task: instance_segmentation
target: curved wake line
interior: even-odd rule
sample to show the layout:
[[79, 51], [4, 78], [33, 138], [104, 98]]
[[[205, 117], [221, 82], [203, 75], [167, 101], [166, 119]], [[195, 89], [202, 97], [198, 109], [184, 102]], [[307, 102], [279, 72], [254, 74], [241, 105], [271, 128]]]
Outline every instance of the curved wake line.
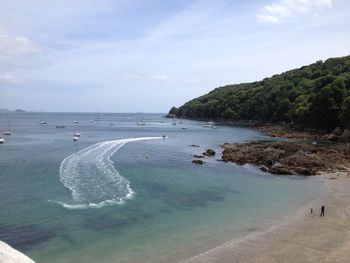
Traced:
[[63, 185], [71, 191], [71, 195], [74, 202], [70, 204], [58, 201], [49, 201], [59, 204], [68, 209], [76, 209], [99, 208], [110, 205], [123, 205], [127, 199], [132, 199], [136, 194], [132, 189], [128, 180], [121, 176], [114, 166], [110, 158], [122, 147], [127, 143], [132, 142], [145, 140], [162, 139], [162, 137], [141, 137], [139, 138], [134, 138], [106, 141], [94, 144], [68, 156], [61, 162], [60, 169], [60, 180]]

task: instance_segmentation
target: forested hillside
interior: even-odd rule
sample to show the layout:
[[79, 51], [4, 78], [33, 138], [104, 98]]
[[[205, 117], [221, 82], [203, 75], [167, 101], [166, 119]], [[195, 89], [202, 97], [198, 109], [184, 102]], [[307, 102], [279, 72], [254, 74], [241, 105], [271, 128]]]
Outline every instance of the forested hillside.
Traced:
[[223, 86], [215, 89], [209, 93], [200, 97], [194, 99], [177, 108], [173, 107], [169, 113], [174, 114], [178, 117], [241, 120], [251, 120], [275, 122], [283, 121], [290, 122], [306, 127], [312, 127], [322, 129], [331, 129], [338, 126], [345, 127], [350, 127], [350, 56], [336, 58], [331, 58], [324, 61], [319, 61], [313, 64], [289, 71], [255, 82]]

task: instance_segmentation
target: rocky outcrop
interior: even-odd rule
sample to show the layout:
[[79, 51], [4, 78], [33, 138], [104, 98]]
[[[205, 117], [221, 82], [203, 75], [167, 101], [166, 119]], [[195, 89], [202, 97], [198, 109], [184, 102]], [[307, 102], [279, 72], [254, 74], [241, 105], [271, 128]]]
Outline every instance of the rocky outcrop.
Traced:
[[330, 134], [325, 131], [308, 130], [292, 126], [292, 125], [262, 124], [255, 126], [255, 130], [256, 129], [271, 137], [275, 137], [295, 139], [303, 140], [324, 141], [350, 141], [350, 133], [349, 129], [341, 129], [340, 127], [336, 127]]
[[293, 127], [289, 125], [267, 124], [258, 124], [254, 126], [256, 130], [258, 130], [271, 137], [289, 138], [305, 140], [316, 140], [327, 139], [323, 137], [327, 134], [325, 132], [317, 131], [319, 132], [308, 130], [304, 130], [297, 127]]
[[0, 263], [36, 263], [28, 257], [13, 248], [5, 243], [1, 241], [0, 242]]
[[212, 149], [208, 148], [210, 149], [207, 149], [205, 152], [201, 153], [205, 156], [206, 156], [210, 157], [215, 156], [216, 152]]
[[201, 160], [192, 160], [192, 163], [202, 165], [204, 162]]
[[316, 175], [319, 171], [342, 170], [350, 165], [350, 147], [344, 144], [337, 144], [325, 146], [314, 145], [307, 143], [275, 142], [269, 142], [253, 141], [248, 143], [238, 144], [226, 144], [222, 145], [223, 149], [222, 160], [227, 161], [234, 162], [238, 164], [244, 164], [248, 163], [262, 166], [260, 170], [275, 174], [298, 175]]
[[193, 157], [196, 158], [205, 158], [205, 156], [201, 155], [194, 154]]

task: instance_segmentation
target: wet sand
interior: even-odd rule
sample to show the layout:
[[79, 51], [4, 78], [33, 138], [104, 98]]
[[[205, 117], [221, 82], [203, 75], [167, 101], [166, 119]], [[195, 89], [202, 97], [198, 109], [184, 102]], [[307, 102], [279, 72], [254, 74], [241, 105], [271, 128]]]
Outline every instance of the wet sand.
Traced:
[[[315, 200], [301, 208], [293, 215], [265, 231], [256, 231], [243, 238], [238, 239], [234, 239], [198, 255], [180, 262], [192, 263], [205, 262], [225, 263], [228, 262], [253, 262], [266, 263], [281, 262], [285, 263], [306, 262], [337, 262], [335, 263], [349, 262], [350, 256], [350, 179], [346, 173], [331, 173], [322, 175], [327, 191]], [[320, 209], [323, 204], [326, 209], [324, 217], [320, 217]], [[311, 215], [310, 212], [311, 206], [315, 212]]]

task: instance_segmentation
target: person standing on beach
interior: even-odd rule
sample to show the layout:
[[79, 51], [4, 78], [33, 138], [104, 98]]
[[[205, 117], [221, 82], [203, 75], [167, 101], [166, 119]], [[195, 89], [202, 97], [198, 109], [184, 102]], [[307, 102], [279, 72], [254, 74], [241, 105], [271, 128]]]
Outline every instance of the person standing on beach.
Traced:
[[320, 217], [324, 216], [325, 212], [325, 206], [322, 206], [321, 209]]

